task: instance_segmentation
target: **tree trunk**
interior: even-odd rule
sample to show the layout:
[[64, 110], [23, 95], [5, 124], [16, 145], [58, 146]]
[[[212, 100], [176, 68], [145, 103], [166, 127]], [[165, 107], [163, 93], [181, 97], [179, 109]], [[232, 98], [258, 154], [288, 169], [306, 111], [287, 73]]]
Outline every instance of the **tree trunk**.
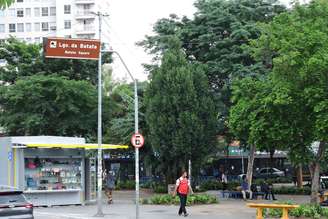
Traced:
[[315, 161], [313, 163], [313, 172], [311, 190], [311, 203], [318, 203], [318, 196], [320, 180], [320, 161], [323, 159], [325, 150], [326, 148], [326, 143], [324, 142], [320, 142], [319, 144], [319, 148], [317, 153]]
[[302, 164], [299, 164], [296, 168], [296, 173], [297, 181], [296, 181], [298, 189], [299, 188], [303, 188], [303, 177]]
[[247, 178], [249, 186], [253, 185], [252, 184], [253, 170], [253, 169], [255, 154], [256, 150], [256, 146], [255, 145], [251, 145], [248, 158], [247, 174]]
[[275, 149], [270, 149], [269, 153], [270, 151], [270, 167], [273, 168], [274, 166], [274, 161], [273, 157], [275, 152]]

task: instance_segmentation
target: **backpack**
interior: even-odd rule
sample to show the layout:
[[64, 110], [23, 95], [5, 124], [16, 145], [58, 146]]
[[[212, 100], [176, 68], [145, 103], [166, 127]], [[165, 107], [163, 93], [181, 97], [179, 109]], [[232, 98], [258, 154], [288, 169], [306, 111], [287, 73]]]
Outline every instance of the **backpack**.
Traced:
[[178, 193], [183, 195], [187, 195], [189, 190], [188, 180], [186, 179], [181, 180], [179, 179]]

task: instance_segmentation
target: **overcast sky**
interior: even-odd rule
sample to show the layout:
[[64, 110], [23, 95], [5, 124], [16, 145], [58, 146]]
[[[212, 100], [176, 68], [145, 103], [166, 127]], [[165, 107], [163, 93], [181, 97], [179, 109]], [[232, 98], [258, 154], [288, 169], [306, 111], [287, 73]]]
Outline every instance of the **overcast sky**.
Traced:
[[[139, 0], [135, 1], [131, 0], [108, 0], [110, 3], [110, 10], [109, 12], [110, 16], [104, 24], [104, 28], [109, 28], [110, 31], [109, 40], [113, 49], [119, 52], [132, 72], [138, 80], [146, 80], [147, 76], [143, 70], [142, 63], [149, 63], [151, 58], [142, 49], [134, 44], [143, 39], [145, 35], [152, 34], [152, 26], [160, 18], [168, 17], [169, 14], [174, 13], [181, 16], [184, 15], [191, 17], [195, 11], [193, 4], [194, 0]], [[126, 77], [126, 73], [118, 59], [114, 57], [113, 72], [115, 78], [122, 78]], [[288, 4], [291, 0], [281, 0], [284, 4]]]

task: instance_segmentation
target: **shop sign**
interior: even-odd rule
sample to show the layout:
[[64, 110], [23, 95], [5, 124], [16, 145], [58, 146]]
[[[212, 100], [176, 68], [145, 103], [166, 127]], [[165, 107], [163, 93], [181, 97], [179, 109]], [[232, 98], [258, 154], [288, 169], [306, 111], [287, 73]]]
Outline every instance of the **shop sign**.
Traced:
[[99, 59], [100, 47], [100, 40], [80, 39], [55, 38], [44, 38], [43, 44], [44, 54], [45, 58], [53, 58], [76, 59], [84, 59], [95, 60]]

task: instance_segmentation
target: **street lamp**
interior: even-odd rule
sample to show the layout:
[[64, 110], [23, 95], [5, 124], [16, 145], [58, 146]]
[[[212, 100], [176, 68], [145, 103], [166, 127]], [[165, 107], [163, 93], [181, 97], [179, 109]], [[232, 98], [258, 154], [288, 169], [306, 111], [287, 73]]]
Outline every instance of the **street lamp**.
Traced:
[[[138, 102], [137, 83], [137, 79], [134, 78], [126, 64], [121, 56], [117, 51], [111, 50], [104, 50], [100, 51], [103, 53], [107, 52], [110, 53], [114, 53], [118, 56], [124, 67], [128, 73], [130, 77], [134, 83], [134, 103], [135, 121], [135, 133], [137, 133], [139, 132], [138, 121]], [[139, 195], [140, 197], [139, 190], [139, 148], [135, 147], [135, 175], [136, 187], [135, 186], [136, 193], [136, 219], [139, 219]]]

